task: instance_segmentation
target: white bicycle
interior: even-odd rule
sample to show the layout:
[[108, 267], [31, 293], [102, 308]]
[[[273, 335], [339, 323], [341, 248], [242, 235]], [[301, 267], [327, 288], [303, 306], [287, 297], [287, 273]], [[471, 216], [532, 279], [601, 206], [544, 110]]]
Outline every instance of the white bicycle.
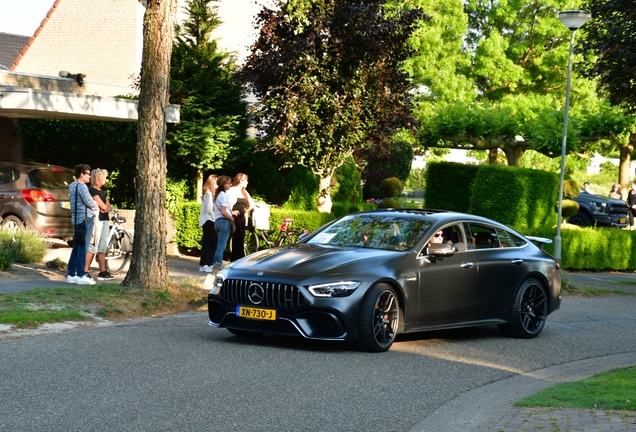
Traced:
[[111, 219], [112, 223], [107, 240], [107, 249], [105, 259], [105, 265], [107, 270], [114, 275], [119, 274], [125, 267], [132, 254], [132, 235], [121, 226], [126, 222], [126, 218], [118, 216], [118, 209], [113, 209], [114, 214]]

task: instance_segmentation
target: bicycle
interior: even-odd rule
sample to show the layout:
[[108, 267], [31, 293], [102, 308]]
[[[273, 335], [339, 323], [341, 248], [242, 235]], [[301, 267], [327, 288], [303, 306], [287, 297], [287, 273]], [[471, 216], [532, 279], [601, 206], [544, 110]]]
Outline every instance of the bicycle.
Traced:
[[250, 233], [249, 239], [246, 236], [246, 254], [254, 253], [262, 249], [267, 249], [276, 246], [290, 245], [299, 241], [301, 234], [307, 234], [308, 230], [305, 229], [301, 231], [295, 230], [289, 228], [293, 221], [293, 218], [282, 217], [283, 222], [279, 227], [280, 238], [276, 241], [270, 238], [266, 231], [258, 229], [252, 226], [247, 227], [246, 231]]
[[110, 273], [115, 275], [120, 273], [126, 265], [132, 254], [132, 237], [130, 233], [123, 229], [121, 225], [125, 223], [126, 219], [118, 215], [118, 210], [114, 208], [111, 220], [113, 222], [107, 240], [107, 249], [105, 259], [105, 264], [106, 268]]

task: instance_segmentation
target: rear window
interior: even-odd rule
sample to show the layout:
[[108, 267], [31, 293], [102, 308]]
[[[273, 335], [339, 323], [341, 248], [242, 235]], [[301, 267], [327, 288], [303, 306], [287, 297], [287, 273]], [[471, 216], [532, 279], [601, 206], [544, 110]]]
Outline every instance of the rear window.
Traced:
[[40, 188], [64, 189], [68, 189], [70, 185], [74, 181], [74, 177], [73, 173], [59, 169], [53, 168], [51, 169], [39, 169], [30, 171], [28, 175], [33, 185]]

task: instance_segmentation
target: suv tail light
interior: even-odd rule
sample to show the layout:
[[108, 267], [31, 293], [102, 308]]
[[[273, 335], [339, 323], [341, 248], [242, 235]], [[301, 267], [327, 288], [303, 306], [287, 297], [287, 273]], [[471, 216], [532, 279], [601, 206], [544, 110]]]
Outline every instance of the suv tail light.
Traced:
[[23, 189], [21, 192], [24, 199], [30, 204], [34, 202], [53, 202], [55, 201], [54, 197], [50, 194], [46, 192], [40, 190]]

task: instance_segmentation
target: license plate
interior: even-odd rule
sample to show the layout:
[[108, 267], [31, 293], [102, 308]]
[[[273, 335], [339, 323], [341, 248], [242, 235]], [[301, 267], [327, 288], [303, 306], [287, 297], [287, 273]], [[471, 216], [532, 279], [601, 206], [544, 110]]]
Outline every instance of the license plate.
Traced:
[[619, 223], [623, 224], [626, 223], [626, 219], [624, 218], [620, 218]]
[[236, 313], [239, 317], [243, 318], [263, 320], [276, 320], [276, 310], [271, 309], [253, 308], [254, 307], [236, 306]]
[[70, 202], [66, 202], [62, 201], [61, 203], [60, 201], [60, 206], [62, 209], [66, 209], [70, 210]]

